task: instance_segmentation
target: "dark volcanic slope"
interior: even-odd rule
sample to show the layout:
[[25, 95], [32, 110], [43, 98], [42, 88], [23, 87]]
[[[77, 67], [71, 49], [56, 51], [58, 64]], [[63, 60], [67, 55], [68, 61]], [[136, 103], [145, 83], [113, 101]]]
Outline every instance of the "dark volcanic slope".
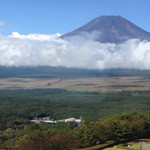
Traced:
[[98, 31], [100, 33], [96, 40], [97, 41], [105, 43], [107, 42], [114, 43], [118, 43], [123, 42], [129, 39], [136, 38], [138, 38], [142, 40], [150, 40], [150, 33], [146, 31], [135, 25], [129, 21], [122, 17], [118, 16], [101, 16], [94, 19], [88, 23], [81, 27], [69, 33], [63, 35], [62, 38], [64, 38], [70, 36], [79, 35], [83, 33], [83, 32], [87, 32], [90, 33], [94, 31]]

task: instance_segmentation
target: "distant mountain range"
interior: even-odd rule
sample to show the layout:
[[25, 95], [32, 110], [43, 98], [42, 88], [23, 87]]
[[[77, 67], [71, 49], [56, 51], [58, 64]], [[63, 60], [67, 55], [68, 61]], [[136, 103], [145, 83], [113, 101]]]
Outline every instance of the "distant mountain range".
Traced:
[[82, 78], [89, 77], [87, 78], [93, 77], [91, 78], [100, 77], [125, 77], [138, 76], [150, 79], [150, 70], [146, 70], [130, 69], [120, 69], [122, 68], [114, 69], [95, 70], [84, 69], [74, 68], [56, 67], [45, 66], [29, 67], [10, 67], [0, 66], [0, 79], [3, 78], [58, 78], [62, 79], [67, 78]]
[[83, 26], [73, 31], [68, 33], [61, 36], [61, 38], [66, 38], [71, 36], [80, 35], [86, 33], [91, 33], [94, 31], [98, 32], [99, 33], [95, 40], [99, 42], [105, 43], [109, 42], [110, 43], [121, 43], [125, 41], [130, 39], [137, 38], [141, 40], [146, 40], [150, 41], [150, 33], [144, 30], [132, 23], [126, 19], [120, 16], [101, 16], [94, 19]]

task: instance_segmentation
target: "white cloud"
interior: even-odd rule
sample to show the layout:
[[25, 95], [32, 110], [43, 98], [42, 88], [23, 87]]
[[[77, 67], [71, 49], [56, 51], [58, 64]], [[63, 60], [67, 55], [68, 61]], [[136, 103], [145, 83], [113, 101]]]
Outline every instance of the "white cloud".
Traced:
[[62, 35], [59, 33], [52, 35], [37, 34], [22, 35], [21, 35], [17, 32], [13, 32], [11, 36], [10, 34], [9, 37], [11, 37], [23, 39], [38, 40], [42, 41], [47, 40], [52, 40], [56, 39]]
[[76, 36], [63, 40], [59, 38], [60, 34], [53, 35], [33, 34], [25, 35], [21, 35], [15, 31], [14, 33], [8, 37], [0, 36], [0, 65], [5, 66], [36, 66], [40, 65], [57, 66], [73, 67], [82, 68], [96, 69], [115, 68], [133, 68], [146, 69], [150, 69], [150, 42], [144, 41], [140, 41], [137, 39], [133, 39], [129, 40], [124, 43], [118, 45], [109, 43], [100, 43], [93, 40], [98, 35], [94, 31], [92, 35], [87, 34], [80, 36]]

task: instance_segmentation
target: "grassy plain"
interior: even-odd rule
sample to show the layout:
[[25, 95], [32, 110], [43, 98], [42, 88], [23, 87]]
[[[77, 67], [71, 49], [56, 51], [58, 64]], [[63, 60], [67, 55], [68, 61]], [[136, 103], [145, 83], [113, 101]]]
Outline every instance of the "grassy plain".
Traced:
[[104, 150], [126, 150], [124, 149], [129, 150], [140, 150], [141, 148], [141, 142], [146, 142], [148, 147], [150, 148], [149, 145], [150, 147], [150, 139], [139, 139], [136, 141], [132, 141], [124, 144], [120, 144], [113, 147], [107, 148]]
[[140, 144], [134, 144], [129, 147], [125, 145], [121, 144], [116, 146], [109, 148], [104, 149], [107, 150], [140, 150]]
[[55, 89], [53, 88], [65, 89], [69, 91], [82, 91], [100, 92], [112, 92], [131, 91], [149, 91], [150, 89], [150, 79], [141, 77], [109, 77], [107, 78], [82, 78], [64, 79], [54, 78], [56, 79], [50, 78], [10, 78], [0, 79], [0, 90], [5, 89], [13, 89], [11, 90], [18, 89]]
[[[116, 146], [110, 147], [110, 145], [111, 145], [113, 141], [109, 141], [103, 144], [98, 145], [82, 149], [83, 150], [94, 150], [103, 149], [103, 147], [107, 146], [110, 148], [104, 148], [104, 150], [140, 150], [141, 146], [139, 141], [140, 141], [139, 139], [138, 141], [134, 141], [122, 144], [114, 145]], [[144, 139], [148, 141], [150, 139]]]

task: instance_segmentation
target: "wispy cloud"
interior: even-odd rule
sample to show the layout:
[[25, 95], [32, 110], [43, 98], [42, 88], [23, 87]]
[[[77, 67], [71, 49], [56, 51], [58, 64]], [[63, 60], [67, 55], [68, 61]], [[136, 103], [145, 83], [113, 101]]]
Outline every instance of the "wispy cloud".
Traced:
[[3, 26], [4, 24], [4, 22], [2, 21], [0, 21], [0, 26]]
[[137, 39], [132, 39], [120, 44], [105, 43], [101, 43], [94, 41], [95, 37], [97, 33], [88, 34], [80, 36], [71, 37], [67, 39], [63, 39], [59, 38], [60, 34], [53, 35], [33, 34], [25, 35], [21, 35], [16, 32], [7, 37], [0, 35], [0, 65], [7, 66], [36, 66], [40, 65], [42, 66], [46, 65], [51, 66], [59, 66], [72, 67], [93, 69], [124, 68], [129, 68], [150, 69], [150, 42], [146, 41], [141, 41]]

